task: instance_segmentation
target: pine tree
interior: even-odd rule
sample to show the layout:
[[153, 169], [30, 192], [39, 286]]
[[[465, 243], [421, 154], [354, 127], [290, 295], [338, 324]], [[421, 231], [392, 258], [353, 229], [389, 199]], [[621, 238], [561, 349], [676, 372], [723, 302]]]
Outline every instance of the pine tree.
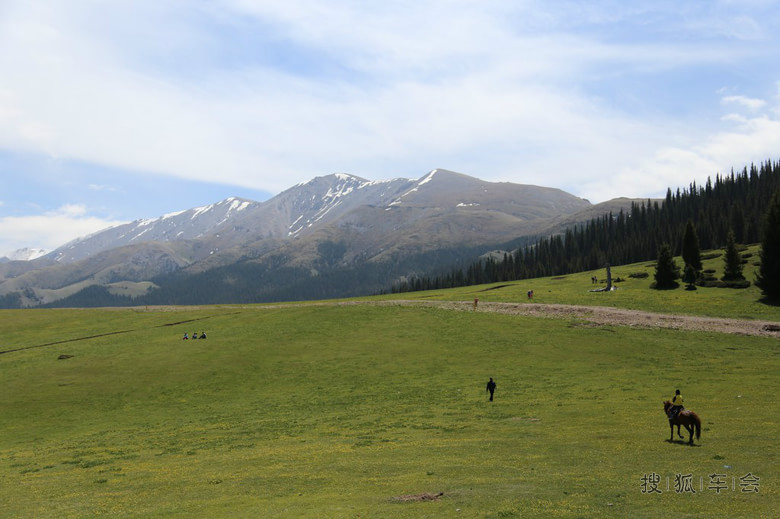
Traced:
[[735, 281], [744, 280], [744, 277], [742, 273], [743, 268], [741, 262], [741, 257], [737, 248], [733, 231], [729, 231], [727, 237], [727, 242], [724, 261], [724, 274], [721, 279], [724, 281]]
[[693, 267], [694, 271], [698, 273], [702, 270], [702, 264], [698, 237], [692, 221], [688, 220], [686, 227], [682, 245], [682, 256], [686, 267], [689, 266]]
[[687, 290], [696, 290], [696, 286], [695, 284], [698, 277], [698, 273], [697, 272], [692, 265], [687, 265], [684, 270], [683, 283], [685, 281]]
[[680, 276], [679, 269], [676, 264], [673, 257], [670, 245], [664, 242], [659, 248], [656, 270], [654, 277], [655, 281], [653, 288], [662, 289], [676, 288], [678, 285], [676, 281]]
[[761, 260], [760, 266], [756, 281], [756, 285], [762, 289], [762, 293], [770, 299], [780, 300], [780, 190], [776, 190], [773, 196], [763, 222], [763, 227], [760, 256]]

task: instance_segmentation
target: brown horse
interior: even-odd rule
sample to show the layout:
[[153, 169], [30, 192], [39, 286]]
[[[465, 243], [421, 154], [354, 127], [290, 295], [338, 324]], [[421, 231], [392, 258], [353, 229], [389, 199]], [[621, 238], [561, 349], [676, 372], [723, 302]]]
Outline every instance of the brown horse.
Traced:
[[[671, 433], [670, 438], [670, 442], [673, 441], [674, 429], [674, 425], [677, 425], [679, 438], [684, 439], [684, 436], [680, 434], [680, 425], [684, 426], [689, 433], [689, 444], [693, 446], [693, 438], [694, 430], [695, 428], [696, 438], [700, 439], [701, 424], [701, 420], [695, 412], [687, 410], [681, 410], [674, 418], [669, 421]], [[673, 404], [669, 401], [664, 401], [664, 411], [668, 418], [669, 411]]]

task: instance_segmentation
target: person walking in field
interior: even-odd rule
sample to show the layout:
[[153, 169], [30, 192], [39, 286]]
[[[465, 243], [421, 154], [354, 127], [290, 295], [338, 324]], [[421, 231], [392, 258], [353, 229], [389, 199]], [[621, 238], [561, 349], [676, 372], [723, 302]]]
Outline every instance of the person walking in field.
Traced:
[[486, 392], [489, 392], [489, 401], [493, 401], [494, 393], [494, 392], [496, 388], [496, 384], [493, 380], [491, 376], [486, 387]]

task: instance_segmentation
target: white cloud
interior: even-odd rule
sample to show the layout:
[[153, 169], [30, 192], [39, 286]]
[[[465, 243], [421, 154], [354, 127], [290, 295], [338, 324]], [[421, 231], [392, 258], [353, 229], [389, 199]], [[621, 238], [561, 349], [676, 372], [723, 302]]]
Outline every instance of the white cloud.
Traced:
[[[119, 221], [106, 220], [89, 215], [87, 208], [81, 205], [66, 204], [56, 210], [37, 215], [21, 216], [9, 216], [0, 218], [0, 257], [21, 248], [32, 246], [48, 249], [53, 249], [76, 238], [88, 235], [103, 229], [123, 223]], [[36, 236], [35, 244], [30, 244], [30, 236]]]
[[752, 98], [740, 95], [734, 95], [732, 96], [727, 96], [722, 98], [722, 103], [727, 104], [737, 104], [747, 108], [753, 111], [759, 110], [768, 104], [764, 100], [760, 99]]
[[714, 132], [699, 139], [697, 144], [686, 147], [665, 146], [659, 149], [652, 157], [646, 158], [620, 170], [618, 174], [603, 181], [593, 182], [585, 190], [597, 199], [604, 199], [603, 193], [609, 193], [614, 196], [645, 197], [663, 197], [667, 188], [686, 188], [693, 181], [702, 186], [708, 177], [713, 179], [717, 173], [726, 174], [732, 169], [738, 170], [751, 163], [759, 164], [768, 159], [776, 160], [776, 147], [780, 140], [780, 120], [765, 115], [749, 118], [733, 115], [725, 117], [735, 125], [728, 131]]
[[[614, 196], [644, 196], [763, 154], [759, 161], [777, 152], [772, 118], [761, 123], [762, 112], [776, 110], [757, 98], [737, 94], [720, 97], [722, 106], [748, 109], [749, 114], [725, 114], [719, 127], [655, 108], [656, 99], [636, 94], [643, 113], [630, 113], [597, 87], [619, 85], [624, 77], [639, 73], [643, 79], [697, 66], [720, 64], [729, 68], [753, 49], [697, 35], [715, 33], [748, 41], [757, 36], [768, 37], [754, 18], [728, 7], [728, 17], [699, 17], [694, 7], [662, 2], [657, 9], [613, 4], [510, 2], [402, 2], [370, 3], [352, 1], [224, 0], [213, 4], [172, 1], [141, 4], [134, 2], [10, 2], [0, 23], [0, 47], [15, 50], [0, 54], [0, 70], [6, 71], [0, 91], [0, 147], [134, 170], [277, 191], [320, 174], [344, 171], [372, 178], [416, 175], [441, 166], [488, 179], [554, 185], [597, 201]], [[638, 21], [662, 20], [663, 35], [690, 29], [690, 40], [615, 36], [610, 32]], [[253, 52], [227, 40], [230, 32], [247, 26], [263, 33]], [[223, 48], [253, 55], [236, 65], [196, 62]], [[220, 35], [196, 20], [203, 18], [222, 26]], [[108, 180], [89, 189], [104, 189], [112, 183]]]
[[120, 190], [119, 189], [113, 186], [100, 184], [96, 184], [92, 183], [87, 185], [87, 188], [92, 191], [104, 191], [117, 192]]

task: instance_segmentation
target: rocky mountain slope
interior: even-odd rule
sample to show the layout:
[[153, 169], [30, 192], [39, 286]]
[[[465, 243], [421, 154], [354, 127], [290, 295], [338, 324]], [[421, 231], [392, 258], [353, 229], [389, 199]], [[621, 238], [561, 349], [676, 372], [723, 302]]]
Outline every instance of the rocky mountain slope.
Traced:
[[397, 265], [406, 258], [438, 250], [496, 245], [541, 231], [558, 221], [577, 219], [577, 214], [595, 207], [587, 201], [557, 189], [509, 183], [493, 183], [438, 168], [417, 180], [401, 179], [370, 181], [350, 175], [336, 174], [317, 178], [293, 187], [262, 203], [233, 197], [210, 205], [116, 226], [76, 240], [32, 261], [11, 261], [0, 264], [0, 297], [16, 298], [26, 307], [60, 300], [95, 285], [128, 295], [142, 295], [156, 286], [149, 282], [174, 273], [180, 278], [245, 264], [301, 269], [298, 275], [318, 276], [332, 269], [358, 268], [368, 263]]

